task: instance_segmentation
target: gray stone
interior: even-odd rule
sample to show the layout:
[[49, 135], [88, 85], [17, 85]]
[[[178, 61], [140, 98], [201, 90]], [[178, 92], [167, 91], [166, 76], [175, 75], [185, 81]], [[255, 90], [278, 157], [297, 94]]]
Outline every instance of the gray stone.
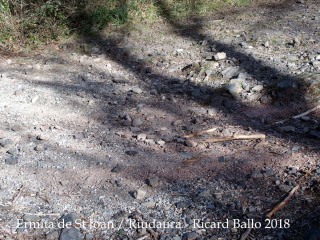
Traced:
[[181, 240], [181, 237], [177, 236], [175, 236], [171, 239], [174, 240]]
[[222, 193], [216, 192], [217, 193], [213, 193], [213, 196], [216, 198], [214, 199], [221, 200], [223, 196]]
[[248, 206], [250, 207], [248, 209], [249, 213], [253, 213], [256, 212], [256, 207], [252, 206]]
[[11, 130], [15, 132], [19, 132], [24, 130], [24, 127], [22, 125], [16, 124], [12, 126], [11, 129]]
[[189, 202], [185, 201], [181, 201], [181, 202], [176, 203], [176, 207], [180, 209], [184, 208], [188, 208], [191, 204]]
[[181, 125], [183, 121], [181, 120], [177, 120], [172, 123], [173, 126], [177, 126]]
[[23, 216], [23, 220], [26, 222], [37, 222], [41, 220], [41, 218], [37, 215], [30, 214], [26, 214]]
[[265, 173], [265, 175], [269, 177], [269, 176], [273, 176], [274, 174], [274, 173], [273, 169], [267, 169]]
[[150, 202], [145, 202], [141, 204], [142, 206], [150, 209], [154, 208], [156, 204], [154, 201], [148, 201]]
[[19, 96], [23, 94], [23, 90], [21, 89], [19, 89], [15, 91], [14, 94], [15, 96]]
[[298, 170], [296, 167], [290, 167], [289, 172], [288, 170], [288, 174], [296, 174]]
[[137, 127], [130, 127], [130, 129], [132, 133], [136, 133], [141, 132], [141, 128]]
[[259, 92], [263, 90], [263, 85], [257, 85], [251, 89], [253, 92]]
[[[0, 139], [3, 139], [5, 136], [6, 135], [4, 131], [0, 130]], [[0, 143], [0, 145], [1, 145], [1, 144]]]
[[301, 146], [293, 146], [291, 150], [294, 152], [296, 152], [300, 150], [301, 148]]
[[187, 232], [189, 233], [184, 233], [182, 236], [182, 240], [196, 240], [200, 239], [200, 236], [195, 232]]
[[39, 140], [47, 140], [47, 137], [43, 134], [41, 134], [37, 136], [36, 139]]
[[239, 68], [237, 67], [229, 67], [225, 69], [222, 72], [222, 76], [227, 79], [230, 79], [239, 75]]
[[[73, 138], [79, 140], [80, 140], [84, 139], [84, 135], [81, 133], [77, 133], [73, 135]], [[41, 140], [45, 140], [43, 139], [38, 139]], [[119, 135], [117, 133], [114, 134]], [[41, 138], [44, 136], [40, 136]]]
[[210, 53], [208, 53], [205, 58], [206, 60], [210, 61], [214, 59], [215, 59], [214, 55]]
[[31, 103], [35, 103], [39, 100], [39, 96], [36, 96], [32, 98]]
[[249, 78], [250, 78], [249, 74], [245, 72], [240, 72], [238, 76], [238, 79], [242, 79], [245, 80]]
[[233, 84], [238, 83], [242, 85], [245, 83], [245, 80], [241, 79], [242, 78], [238, 78], [236, 79], [231, 79], [229, 83], [229, 84]]
[[147, 183], [150, 187], [154, 188], [158, 186], [160, 182], [159, 178], [156, 176], [152, 176], [154, 177], [150, 177], [147, 181]]
[[121, 165], [117, 164], [119, 165], [116, 165], [113, 169], [112, 167], [111, 172], [116, 173], [118, 173], [124, 170], [125, 167]]
[[162, 147], [165, 145], [165, 141], [161, 140], [159, 140], [155, 142]]
[[55, 240], [59, 239], [59, 232], [58, 231], [54, 231], [52, 232], [47, 234], [46, 236], [46, 240]]
[[34, 149], [36, 151], [44, 151], [45, 149], [44, 145], [42, 144], [37, 145]]
[[90, 233], [87, 233], [85, 236], [85, 240], [93, 240], [94, 239], [94, 235]]
[[314, 61], [312, 61], [312, 63], [313, 67], [318, 68], [320, 67], [320, 61], [316, 60]]
[[13, 146], [14, 148], [14, 144], [15, 144], [13, 140], [9, 139], [2, 139], [0, 142], [0, 144], [3, 148], [8, 149], [12, 148]]
[[283, 184], [281, 185], [279, 185], [279, 189], [282, 191], [287, 193], [291, 191], [291, 187], [287, 185]]
[[135, 156], [139, 153], [135, 150], [127, 150], [125, 153], [131, 156]]
[[147, 137], [147, 135], [143, 133], [137, 135], [137, 140], [141, 141], [145, 141]]
[[141, 88], [137, 87], [132, 87], [131, 91], [137, 94], [141, 94], [143, 91]]
[[196, 147], [197, 146], [197, 142], [196, 142], [192, 140], [189, 139], [185, 140], [185, 142], [186, 146], [191, 147]]
[[236, 96], [242, 92], [243, 90], [242, 85], [239, 83], [235, 83], [231, 84], [228, 84], [226, 87], [229, 92], [233, 95]]
[[134, 191], [133, 195], [135, 199], [136, 198], [137, 200], [141, 200], [144, 199], [146, 195], [146, 191], [142, 189], [137, 189], [139, 190]]
[[219, 52], [214, 55], [214, 60], [219, 61], [219, 60], [223, 60], [227, 58], [227, 56], [225, 52]]
[[198, 197], [208, 198], [213, 196], [212, 195], [210, 190], [205, 190], [201, 191], [198, 195]]
[[64, 224], [69, 223], [73, 224], [75, 223], [78, 218], [79, 220], [79, 218], [76, 213], [68, 213], [70, 214], [66, 214], [61, 217], [58, 221], [59, 222], [63, 222]]
[[132, 125], [134, 127], [138, 127], [142, 125], [143, 125], [143, 121], [139, 118], [135, 118], [134, 120], [133, 118]]
[[59, 240], [82, 240], [83, 238], [83, 236], [78, 228], [70, 227], [72, 228], [66, 228], [62, 229], [61, 234], [59, 238]]
[[280, 131], [285, 132], [295, 132], [296, 130], [297, 129], [293, 126], [281, 126], [283, 127], [279, 127]]
[[144, 142], [148, 145], [155, 145], [155, 141], [152, 139], [146, 139]]
[[14, 165], [18, 164], [18, 158], [14, 157], [15, 156], [11, 156], [5, 159], [5, 164], [10, 165]]
[[261, 172], [259, 171], [261, 170], [257, 170], [255, 171], [251, 174], [251, 178], [255, 179], [260, 178], [264, 177], [263, 176]]
[[14, 156], [18, 155], [19, 151], [17, 148], [12, 148], [8, 150], [7, 149], [7, 153]]
[[150, 92], [151, 95], [158, 95], [158, 93], [156, 89], [152, 89]]

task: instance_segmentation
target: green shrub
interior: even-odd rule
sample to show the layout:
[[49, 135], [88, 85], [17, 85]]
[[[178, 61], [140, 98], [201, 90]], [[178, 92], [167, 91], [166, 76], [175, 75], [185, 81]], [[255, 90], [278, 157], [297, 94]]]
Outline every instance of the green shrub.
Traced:
[[143, 20], [155, 21], [160, 18], [170, 18], [171, 20], [178, 21], [189, 16], [203, 16], [210, 13], [211, 11], [231, 5], [241, 6], [249, 4], [252, 0], [0, 0], [0, 47], [6, 47], [16, 43], [26, 45], [45, 43], [71, 33], [85, 34], [95, 33], [100, 31], [111, 24], [117, 26], [132, 22], [139, 22]]

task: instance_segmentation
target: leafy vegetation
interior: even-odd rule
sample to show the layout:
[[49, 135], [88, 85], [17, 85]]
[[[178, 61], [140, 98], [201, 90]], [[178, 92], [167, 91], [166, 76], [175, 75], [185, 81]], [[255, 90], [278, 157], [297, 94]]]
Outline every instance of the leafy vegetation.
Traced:
[[[14, 50], [15, 46], [35, 46], [52, 41], [73, 33], [86, 34], [97, 32], [111, 25], [121, 25], [143, 21], [156, 21], [160, 18], [165, 17], [170, 17], [177, 21], [190, 16], [200, 16], [230, 5], [241, 6], [249, 4], [251, 0], [155, 0], [71, 0], [0, 0], [0, 47]], [[166, 9], [162, 8], [166, 5]]]

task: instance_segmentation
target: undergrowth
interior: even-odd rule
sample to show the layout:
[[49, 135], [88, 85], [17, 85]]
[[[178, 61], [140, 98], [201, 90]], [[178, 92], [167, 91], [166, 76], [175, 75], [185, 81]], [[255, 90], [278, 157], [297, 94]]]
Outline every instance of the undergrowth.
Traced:
[[43, 0], [0, 0], [0, 47], [9, 50], [15, 50], [20, 47], [36, 47], [42, 44], [57, 40], [71, 34], [87, 34], [96, 33], [109, 26], [114, 25], [118, 26], [128, 24], [134, 24], [143, 21], [149, 21], [154, 22], [161, 18], [169, 18], [176, 21], [184, 19], [190, 16], [203, 16], [213, 11], [229, 6], [245, 6], [249, 4], [251, 0], [146, 0]]

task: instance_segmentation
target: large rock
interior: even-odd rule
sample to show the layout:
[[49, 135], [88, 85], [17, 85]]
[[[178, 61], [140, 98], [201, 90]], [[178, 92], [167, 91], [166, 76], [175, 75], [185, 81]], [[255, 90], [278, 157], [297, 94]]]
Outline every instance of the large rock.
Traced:
[[224, 78], [230, 79], [239, 75], [239, 71], [240, 71], [238, 67], [228, 67], [222, 71], [222, 74]]

